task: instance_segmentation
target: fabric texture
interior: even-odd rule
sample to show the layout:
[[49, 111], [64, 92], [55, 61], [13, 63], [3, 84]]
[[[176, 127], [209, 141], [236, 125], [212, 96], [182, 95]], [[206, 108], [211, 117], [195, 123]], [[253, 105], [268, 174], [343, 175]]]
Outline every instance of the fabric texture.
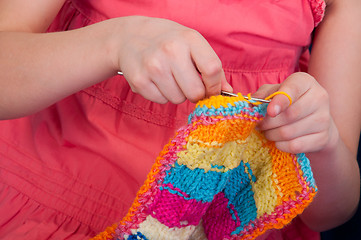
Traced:
[[[98, 84], [74, 94], [43, 110], [30, 116], [14, 120], [0, 121], [0, 233], [0, 239], [88, 239], [125, 216], [159, 153], [178, 128], [184, 125], [194, 105], [188, 101], [179, 105], [153, 103], [132, 92], [126, 80], [120, 76], [115, 76]], [[247, 93], [256, 91], [261, 85], [279, 83], [292, 73], [300, 70], [300, 57], [307, 62], [307, 51], [315, 24], [322, 19], [324, 2], [319, 0], [278, 1], [270, 0], [181, 0], [67, 0], [56, 18], [49, 28], [49, 32], [72, 30], [112, 18], [131, 15], [140, 15], [170, 19], [200, 32], [210, 44], [222, 61], [227, 81], [232, 85], [235, 92]], [[313, 232], [297, 218], [280, 231], [270, 231], [258, 238], [281, 239], [319, 239], [318, 234]]]
[[265, 116], [267, 104], [253, 106], [239, 94], [238, 97], [217, 96], [199, 102], [189, 117], [188, 124], [178, 130], [174, 138], [166, 145], [153, 166], [128, 213], [117, 227], [113, 226], [97, 236], [94, 240], [123, 239], [163, 240], [168, 239], [206, 239], [210, 240], [227, 239], [254, 239], [269, 229], [282, 228], [305, 209], [312, 200], [317, 191], [309, 161], [304, 154], [295, 155], [279, 151], [272, 142], [267, 141], [263, 135], [255, 129], [256, 124]]

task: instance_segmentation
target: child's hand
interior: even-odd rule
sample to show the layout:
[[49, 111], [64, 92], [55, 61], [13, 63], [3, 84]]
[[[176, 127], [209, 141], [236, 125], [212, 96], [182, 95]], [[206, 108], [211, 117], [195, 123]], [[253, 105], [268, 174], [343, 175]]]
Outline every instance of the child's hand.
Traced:
[[327, 147], [331, 147], [337, 142], [338, 136], [338, 131], [331, 117], [328, 94], [324, 88], [320, 86], [316, 80], [308, 74], [304, 73], [295, 73], [288, 77], [282, 84], [270, 85], [264, 85], [252, 96], [259, 97], [265, 97], [276, 91], [283, 91], [291, 96], [293, 103], [290, 105], [289, 99], [284, 95], [276, 95], [272, 100], [267, 109], [267, 114], [263, 121], [259, 124], [259, 129], [264, 132], [266, 138], [276, 143], [276, 147], [280, 150], [297, 154], [303, 152], [313, 152], [318, 151]]
[[122, 27], [122, 32], [119, 32], [120, 49], [117, 55], [116, 65], [123, 73], [130, 86], [133, 91], [140, 94], [147, 99], [159, 103], [165, 103], [169, 101], [173, 103], [180, 103], [188, 99], [193, 102], [212, 95], [220, 94], [221, 89], [229, 91], [233, 91], [231, 87], [226, 81], [220, 60], [206, 40], [196, 31], [171, 21], [163, 19], [133, 16], [126, 18], [126, 22]]

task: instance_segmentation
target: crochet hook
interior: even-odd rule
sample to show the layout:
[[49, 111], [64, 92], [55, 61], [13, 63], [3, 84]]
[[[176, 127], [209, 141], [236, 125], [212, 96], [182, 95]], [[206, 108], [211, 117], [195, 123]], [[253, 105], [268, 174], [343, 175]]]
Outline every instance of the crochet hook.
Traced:
[[[259, 102], [265, 103], [269, 103], [271, 101], [269, 100], [264, 99], [256, 98], [251, 97], [251, 98], [247, 96], [242, 96], [246, 99], [249, 100], [253, 100]], [[221, 95], [231, 97], [237, 97], [238, 95], [234, 93], [232, 93], [225, 91], [221, 91]]]
[[[267, 100], [258, 98], [252, 98], [254, 97], [249, 98], [248, 96], [243, 96], [245, 99], [250, 100], [256, 101], [264, 103], [269, 103], [270, 101], [271, 100]], [[221, 91], [221, 95], [231, 97], [237, 97], [238, 95], [234, 93], [232, 93], [225, 91]], [[123, 73], [120, 71], [118, 71], [117, 74], [123, 76]]]

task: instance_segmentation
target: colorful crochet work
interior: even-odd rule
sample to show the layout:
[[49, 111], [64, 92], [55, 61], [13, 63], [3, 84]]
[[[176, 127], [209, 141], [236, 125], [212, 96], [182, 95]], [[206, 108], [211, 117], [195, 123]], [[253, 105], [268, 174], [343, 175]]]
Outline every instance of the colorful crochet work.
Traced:
[[254, 127], [265, 116], [267, 104], [251, 105], [241, 94], [236, 97], [215, 96], [199, 102], [194, 110], [189, 116], [188, 124], [178, 130], [175, 136], [164, 148], [157, 159], [128, 213], [119, 224], [108, 228], [93, 239], [146, 239], [150, 240], [171, 239], [206, 239], [210, 240], [231, 239], [253, 239], [270, 229], [283, 227], [304, 210], [312, 200], [317, 191], [308, 159], [303, 154], [293, 155], [279, 150], [259, 132]]

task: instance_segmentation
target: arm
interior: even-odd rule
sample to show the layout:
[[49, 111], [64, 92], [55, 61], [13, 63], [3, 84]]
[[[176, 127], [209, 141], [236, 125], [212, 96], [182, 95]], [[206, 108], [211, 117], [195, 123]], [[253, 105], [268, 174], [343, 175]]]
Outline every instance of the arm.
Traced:
[[264, 86], [257, 92], [256, 96], [266, 96], [277, 90], [287, 92], [293, 100], [291, 107], [287, 98], [281, 95], [275, 96], [267, 108], [268, 115], [259, 126], [268, 139], [276, 142], [276, 146], [283, 151], [295, 153], [305, 152], [310, 160], [317, 186], [319, 190], [315, 199], [300, 217], [310, 227], [317, 231], [323, 231], [337, 226], [348, 220], [355, 212], [358, 205], [360, 193], [360, 179], [359, 168], [356, 157], [361, 124], [361, 109], [359, 105], [361, 101], [361, 69], [358, 65], [361, 61], [361, 2], [356, 0], [345, 1], [341, 0], [336, 0], [328, 3], [326, 17], [317, 30], [309, 65], [309, 74], [303, 73], [294, 73], [280, 85]]
[[315, 174], [316, 180], [320, 190], [315, 201], [303, 214], [303, 220], [317, 230], [325, 230], [341, 224], [350, 218], [355, 211], [359, 200], [360, 190], [360, 179], [356, 156], [361, 124], [361, 110], [360, 106], [361, 98], [361, 70], [360, 66], [361, 58], [361, 2], [356, 0], [349, 1], [339, 0], [328, 1], [325, 19], [317, 30], [313, 47], [309, 68], [309, 73], [317, 79], [321, 86], [325, 88], [329, 94], [331, 114], [334, 122], [338, 130], [339, 136], [334, 147], [322, 151], [309, 154]]
[[0, 119], [20, 117], [37, 111], [61, 99], [70, 94], [99, 80], [110, 76], [111, 66], [110, 62], [105, 56], [106, 50], [100, 40], [105, 38], [105, 30], [101, 31], [97, 39], [91, 43], [88, 38], [97, 31], [96, 27], [82, 30], [47, 34], [43, 33], [48, 27], [65, 1], [38, 0], [34, 1], [10, 0], [0, 1]]
[[170, 101], [174, 103], [181, 103], [186, 99], [196, 101], [208, 95], [218, 94], [222, 88], [231, 92], [231, 88], [226, 81], [220, 60], [207, 42], [198, 32], [168, 20], [135, 16], [124, 17], [108, 20], [75, 30], [63, 32], [49, 33], [43, 33], [47, 28], [65, 1], [35, 0], [31, 2], [20, 0], [7, 0], [0, 3], [0, 119], [13, 118], [24, 116], [42, 109], [71, 94], [116, 75], [117, 71], [121, 70], [133, 91], [154, 102], [163, 103]]

